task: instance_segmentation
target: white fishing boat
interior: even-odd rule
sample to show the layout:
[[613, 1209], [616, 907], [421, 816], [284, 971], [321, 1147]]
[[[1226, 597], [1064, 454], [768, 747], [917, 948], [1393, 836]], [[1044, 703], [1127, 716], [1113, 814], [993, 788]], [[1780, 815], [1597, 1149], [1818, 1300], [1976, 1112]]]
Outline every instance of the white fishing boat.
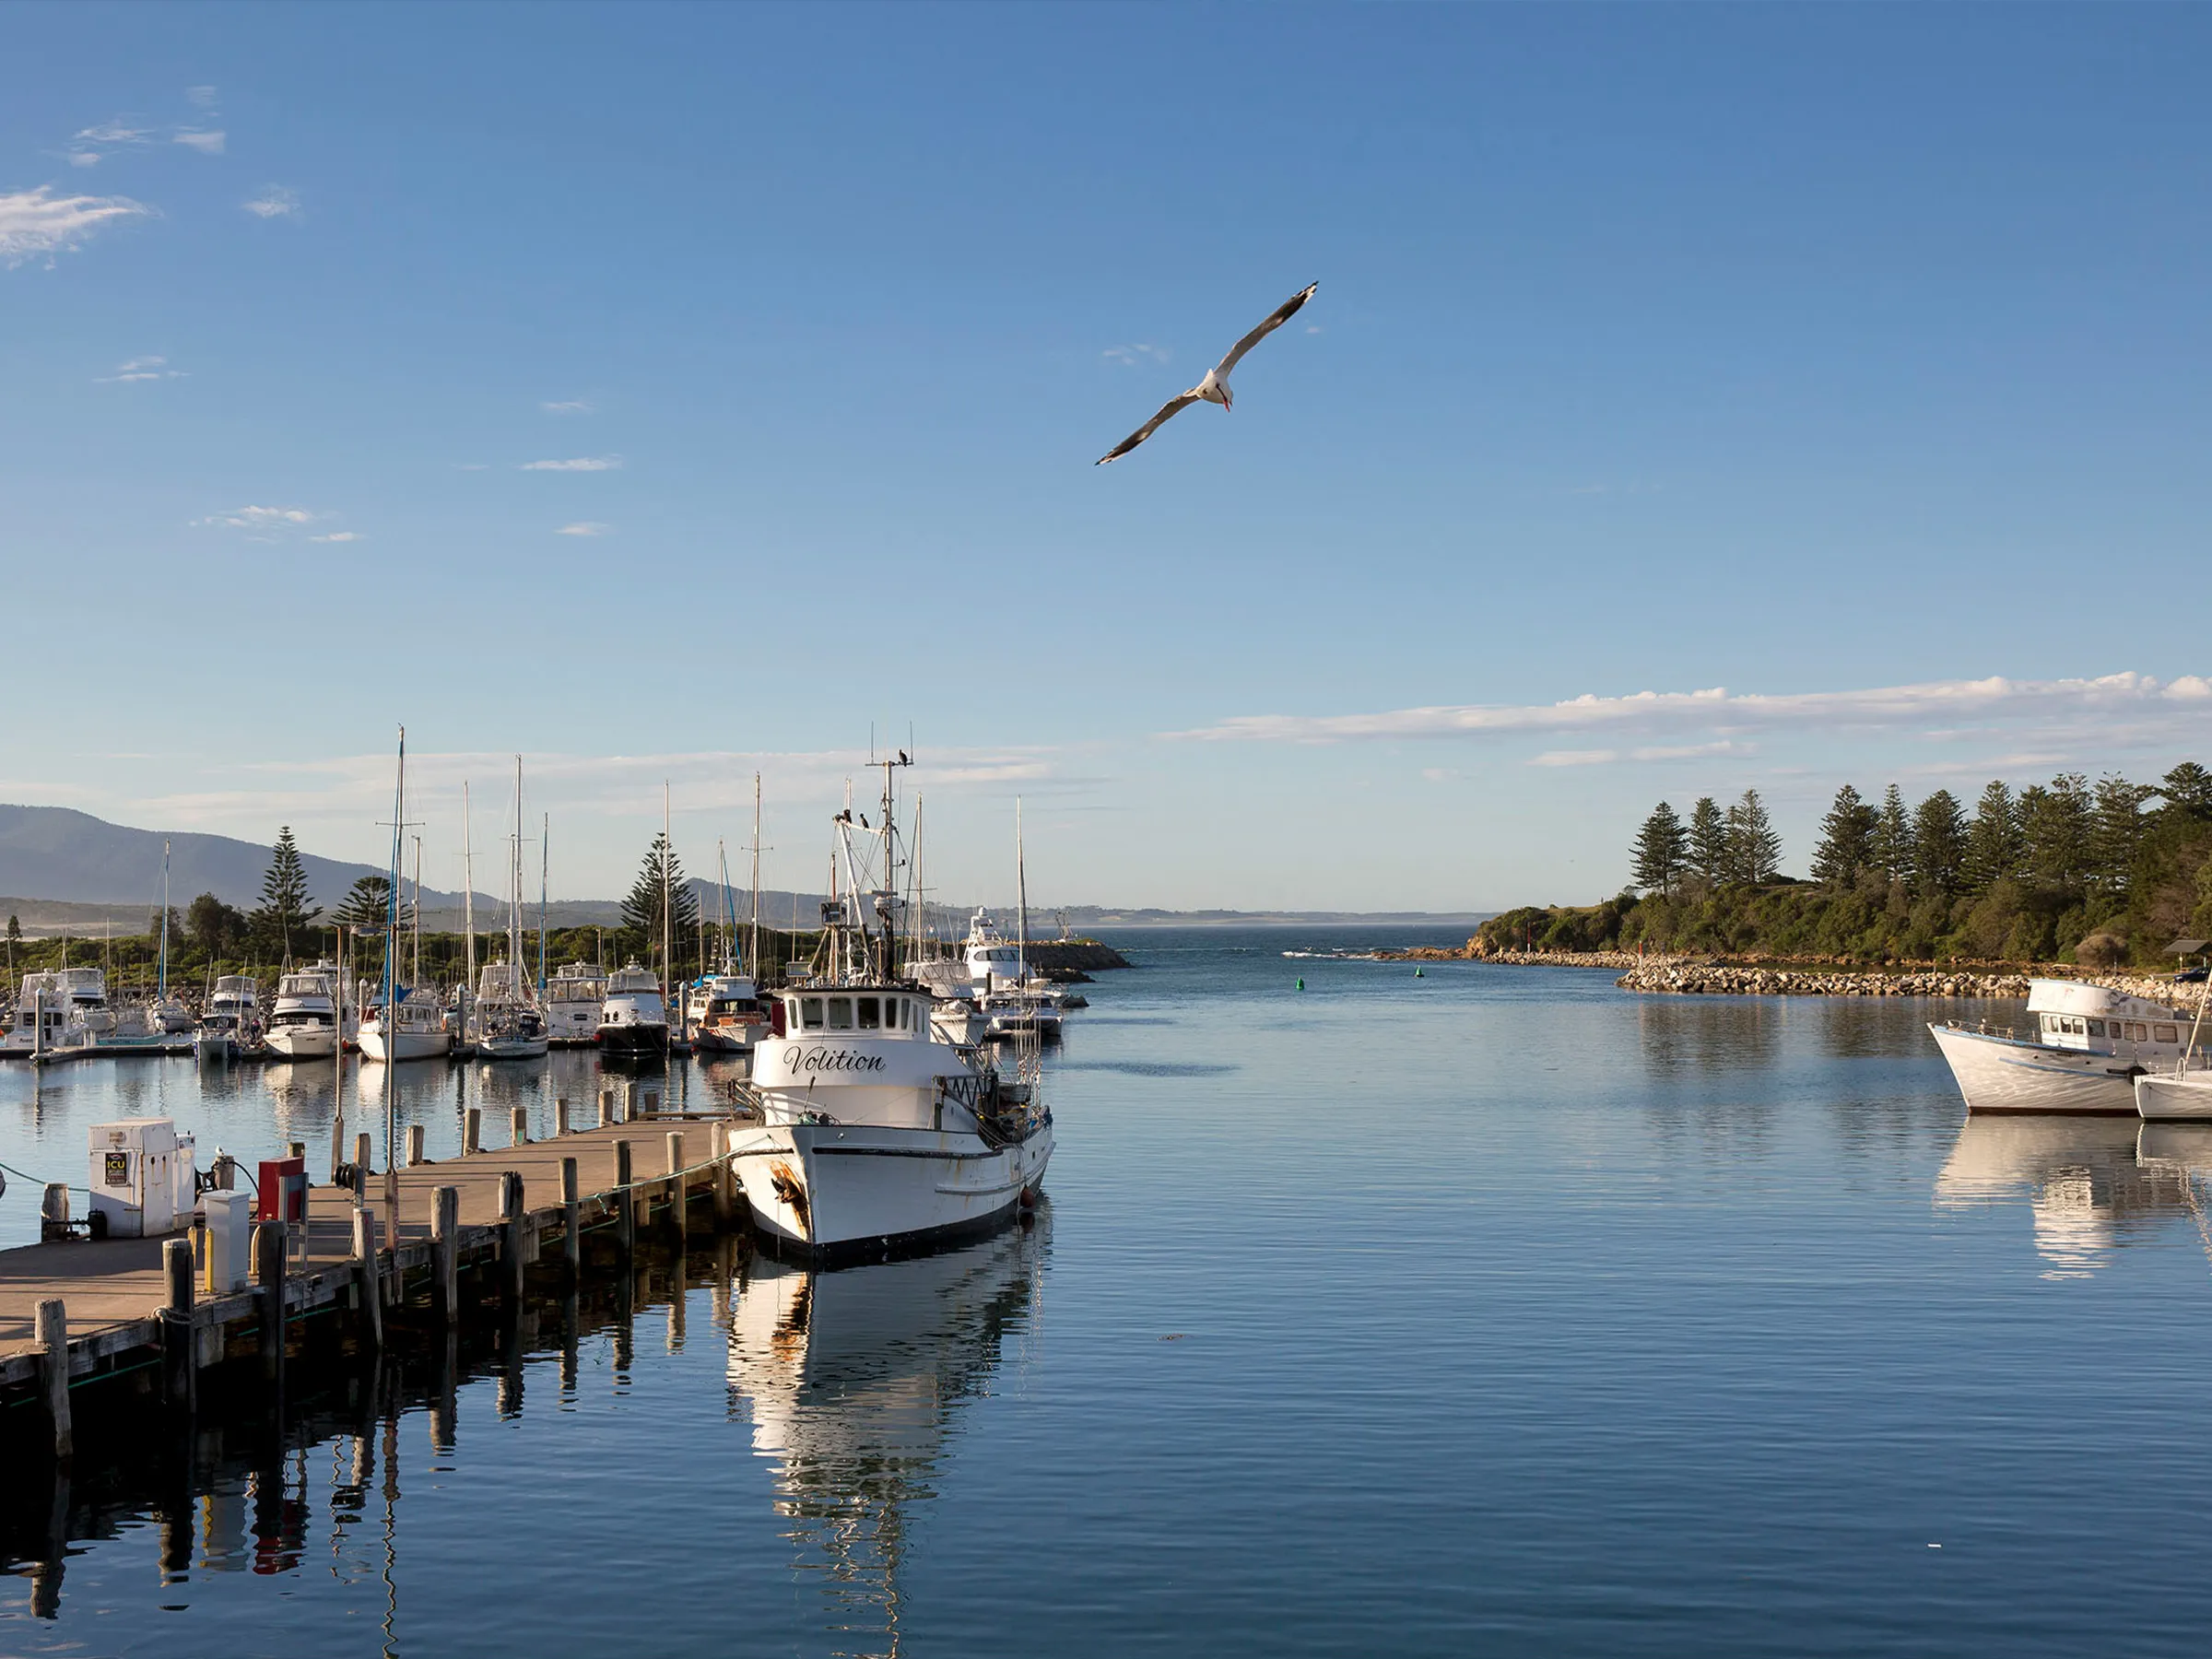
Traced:
[[335, 963], [326, 960], [280, 977], [268, 1020], [265, 1041], [272, 1056], [288, 1060], [329, 1059], [336, 1057], [341, 1040], [336, 1002], [339, 971]]
[[13, 1019], [0, 1044], [0, 1053], [19, 1057], [62, 1056], [91, 1048], [92, 1039], [76, 1009], [72, 994], [71, 969], [24, 973], [18, 989]]
[[2137, 1115], [2135, 1082], [2145, 1074], [2172, 1073], [2180, 1067], [2189, 1017], [2163, 1004], [2099, 986], [2064, 980], [2031, 979], [2027, 1010], [2035, 1024], [2032, 1037], [1955, 1021], [1928, 1027], [1954, 1075], [1970, 1112], [2079, 1112]]
[[[550, 1041], [547, 1023], [522, 962], [522, 763], [518, 755], [515, 774], [515, 824], [511, 844], [506, 960], [488, 965], [478, 984], [478, 995], [470, 1022], [470, 1041], [477, 1054], [492, 1061], [540, 1058], [548, 1052]], [[469, 945], [473, 956], [473, 919]]]
[[770, 1013], [754, 979], [748, 974], [728, 972], [711, 975], [694, 982], [689, 991], [687, 1016], [696, 1051], [703, 1053], [742, 1053], [751, 1052], [770, 1029]]
[[[824, 939], [806, 984], [778, 994], [771, 1003], [771, 1032], [756, 1048], [747, 1095], [762, 1121], [735, 1132], [731, 1151], [757, 1228], [774, 1247], [809, 1259], [883, 1253], [931, 1244], [1004, 1225], [1038, 1194], [1053, 1146], [1053, 1126], [1032, 1065], [1007, 1077], [978, 1050], [946, 1043], [932, 1030], [930, 996], [899, 977], [896, 955], [898, 898], [887, 881], [868, 887], [853, 847], [854, 816], [848, 810], [835, 820], [845, 880], [843, 897], [824, 905]], [[881, 840], [883, 872], [895, 867], [889, 768], [881, 826], [865, 831]]]
[[669, 1044], [667, 1010], [657, 976], [643, 969], [633, 959], [608, 978], [594, 1037], [602, 1051], [618, 1053], [666, 1053]]
[[[371, 1009], [359, 1027], [359, 1047], [364, 1059], [378, 1062], [402, 1062], [447, 1057], [455, 1041], [438, 996], [428, 989], [410, 990], [401, 985], [392, 1005], [379, 1004]], [[386, 1018], [395, 1008], [395, 1018]]]
[[550, 1042], [556, 1046], [582, 1046], [595, 1043], [607, 988], [607, 976], [599, 966], [578, 961], [568, 964], [547, 979], [542, 1005]]

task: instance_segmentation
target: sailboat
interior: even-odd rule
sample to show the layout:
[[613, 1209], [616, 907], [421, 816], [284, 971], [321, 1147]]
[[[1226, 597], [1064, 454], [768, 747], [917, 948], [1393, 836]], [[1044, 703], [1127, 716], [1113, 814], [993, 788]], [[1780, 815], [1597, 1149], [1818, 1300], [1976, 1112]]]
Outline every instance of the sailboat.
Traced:
[[169, 989], [170, 842], [165, 840], [160, 918], [158, 991], [146, 1014], [153, 1030], [166, 1038], [189, 1037], [194, 1028], [193, 1014], [182, 1000], [171, 995]]
[[858, 827], [880, 841], [883, 858], [873, 887], [854, 849], [855, 816], [849, 807], [832, 820], [845, 876], [841, 899], [824, 906], [824, 939], [805, 982], [771, 1000], [771, 1033], [757, 1045], [747, 1095], [760, 1115], [759, 1126], [736, 1130], [730, 1148], [756, 1227], [773, 1248], [814, 1261], [928, 1245], [1004, 1226], [1036, 1198], [1053, 1147], [1053, 1122], [1032, 1077], [1008, 1078], [976, 1050], [945, 1042], [933, 1031], [929, 994], [900, 976], [892, 775], [904, 756], [887, 762], [880, 828]]
[[[395, 775], [395, 823], [384, 935], [385, 956], [382, 999], [378, 1006], [359, 1024], [359, 1048], [365, 1061], [397, 1062], [446, 1057], [454, 1040], [436, 994], [427, 989], [408, 987], [399, 982], [399, 934], [405, 792], [404, 727]], [[417, 846], [414, 964], [419, 971], [419, 840]]]
[[542, 1057], [549, 1051], [547, 1024], [522, 965], [522, 761], [517, 756], [515, 777], [515, 822], [511, 846], [506, 960], [486, 965], [479, 988], [475, 1028], [477, 1052], [486, 1059], [509, 1060]]
[[752, 880], [752, 924], [742, 971], [730, 958], [736, 929], [725, 856], [718, 847], [724, 918], [724, 951], [721, 972], [702, 977], [694, 986], [689, 1017], [695, 1049], [700, 1053], [748, 1053], [771, 1028], [768, 1011], [759, 994], [759, 918], [760, 799], [759, 778], [756, 773], [756, 810]]

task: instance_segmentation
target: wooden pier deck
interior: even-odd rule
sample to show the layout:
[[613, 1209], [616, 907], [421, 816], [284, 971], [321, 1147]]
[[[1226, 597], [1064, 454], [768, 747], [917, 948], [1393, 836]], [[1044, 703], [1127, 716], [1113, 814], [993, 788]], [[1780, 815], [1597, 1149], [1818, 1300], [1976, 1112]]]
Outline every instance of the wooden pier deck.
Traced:
[[[654, 1221], [681, 1223], [703, 1199], [719, 1229], [735, 1225], [740, 1214], [735, 1177], [718, 1153], [730, 1114], [658, 1113], [400, 1169], [396, 1218], [386, 1206], [384, 1174], [371, 1172], [362, 1206], [349, 1188], [311, 1187], [305, 1228], [289, 1230], [283, 1283], [286, 1324], [336, 1303], [359, 1312], [367, 1284], [381, 1286], [380, 1309], [406, 1302], [409, 1276], [429, 1275], [434, 1301], [443, 1301], [438, 1277], [504, 1262], [514, 1284], [541, 1258], [570, 1259], [563, 1161], [576, 1160], [576, 1230], [615, 1230], [625, 1249]], [[65, 1303], [67, 1370], [71, 1387], [162, 1358], [175, 1297], [160, 1239], [55, 1241], [0, 1252], [0, 1397], [53, 1385], [38, 1313], [41, 1303]], [[221, 1362], [238, 1339], [268, 1330], [263, 1288], [252, 1286], [225, 1295], [195, 1295], [189, 1311], [191, 1367], [194, 1371]], [[375, 1217], [378, 1249], [372, 1265], [355, 1255], [356, 1208]], [[454, 1191], [450, 1252], [441, 1257], [434, 1231], [441, 1188]], [[503, 1209], [509, 1174], [521, 1178], [518, 1214]]]

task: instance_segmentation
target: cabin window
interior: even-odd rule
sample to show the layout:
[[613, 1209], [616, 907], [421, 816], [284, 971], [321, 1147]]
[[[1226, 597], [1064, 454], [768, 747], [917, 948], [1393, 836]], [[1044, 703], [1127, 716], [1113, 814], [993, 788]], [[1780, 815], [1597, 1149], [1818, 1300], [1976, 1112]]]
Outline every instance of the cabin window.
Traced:
[[873, 996], [865, 996], [857, 999], [858, 1006], [858, 1028], [868, 1031], [880, 1029], [879, 999]]
[[844, 996], [828, 998], [828, 1024], [830, 1030], [851, 1030], [853, 1026], [853, 998]]
[[2153, 1041], [2164, 1043], [2173, 1043], [2179, 1041], [2178, 1030], [2174, 1025], [2159, 1024], [2153, 1028]]
[[2102, 1038], [2105, 1034], [2105, 1023], [2100, 1019], [2092, 1018], [2088, 1021], [2088, 1034], [2092, 1037]]
[[917, 1005], [910, 999], [901, 999], [900, 1004], [901, 1022], [901, 1029], [910, 1031], [915, 1029], [914, 1012]]
[[802, 1028], [806, 1030], [818, 1030], [823, 1029], [824, 1018], [822, 999], [818, 997], [808, 997], [802, 1001]]
[[2128, 1040], [2139, 1042], [2145, 1041], [2147, 1037], [2146, 1026], [2138, 1022], [2127, 1022], [2126, 1032]]

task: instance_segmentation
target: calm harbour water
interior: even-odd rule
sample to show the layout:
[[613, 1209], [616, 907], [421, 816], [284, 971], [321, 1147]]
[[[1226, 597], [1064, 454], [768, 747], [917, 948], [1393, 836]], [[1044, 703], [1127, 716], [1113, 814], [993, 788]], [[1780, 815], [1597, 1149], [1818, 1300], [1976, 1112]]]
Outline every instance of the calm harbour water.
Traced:
[[[2212, 1630], [2212, 1433], [2197, 1407], [2212, 1377], [2212, 1137], [2095, 1120], [1967, 1121], [1916, 1003], [1630, 998], [1601, 972], [1284, 959], [1285, 947], [1420, 936], [1369, 930], [1135, 933], [1120, 940], [1139, 970], [1100, 977], [1052, 1070], [1060, 1141], [1040, 1225], [960, 1252], [812, 1277], [764, 1264], [581, 1339], [571, 1381], [556, 1345], [460, 1384], [448, 1423], [417, 1394], [369, 1435], [370, 1479], [351, 1428], [304, 1424], [263, 1473], [228, 1471], [198, 1495], [187, 1556], [166, 1572], [150, 1508], [73, 1539], [53, 1618], [35, 1617], [22, 1562], [0, 1584], [0, 1653], [1186, 1653], [2194, 1654]], [[0, 1070], [0, 1161], [80, 1180], [87, 1124], [158, 1110], [241, 1154], [298, 1137], [326, 1158], [330, 1088], [246, 1072], [206, 1096], [188, 1062]], [[452, 1144], [460, 1104], [594, 1097], [587, 1054], [521, 1081], [472, 1068], [409, 1067], [410, 1112]], [[0, 1243], [35, 1231], [36, 1192], [18, 1182], [0, 1202]]]

